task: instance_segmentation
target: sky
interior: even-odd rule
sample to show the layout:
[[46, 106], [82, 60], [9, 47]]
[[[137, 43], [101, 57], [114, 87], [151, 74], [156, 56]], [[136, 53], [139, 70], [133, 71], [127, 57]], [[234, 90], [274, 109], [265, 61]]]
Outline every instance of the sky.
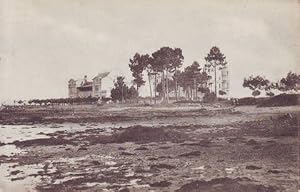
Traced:
[[[129, 60], [136, 52], [143, 54], [150, 54], [164, 46], [182, 48], [184, 57], [184, 66], [190, 65], [194, 61], [198, 61], [202, 66], [205, 62], [204, 58], [212, 46], [218, 46], [227, 58], [230, 78], [230, 96], [235, 97], [250, 96], [250, 91], [242, 87], [243, 78], [252, 75], [262, 75], [271, 80], [277, 80], [284, 76], [288, 71], [300, 72], [300, 0], [294, 0], [141, 0], [0, 0], [0, 101], [39, 98], [59, 98], [68, 96], [67, 82], [71, 78], [79, 79], [86, 75], [91, 78], [101, 72], [111, 72], [110, 76], [105, 80], [104, 87], [111, 88], [113, 79], [118, 75], [126, 76], [126, 80], [129, 84], [132, 79], [128, 66]], [[141, 89], [143, 95], [149, 94], [147, 85]]]

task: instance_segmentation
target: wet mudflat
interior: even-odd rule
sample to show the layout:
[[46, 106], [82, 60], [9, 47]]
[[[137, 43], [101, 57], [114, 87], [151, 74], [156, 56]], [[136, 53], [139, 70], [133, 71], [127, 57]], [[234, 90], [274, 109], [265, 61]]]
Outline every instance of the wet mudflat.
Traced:
[[[107, 109], [105, 113], [100, 110], [95, 112], [93, 121], [84, 118], [69, 122], [61, 116], [62, 122], [48, 122], [54, 116], [46, 116], [47, 121], [41, 121], [33, 124], [12, 119], [15, 125], [1, 125], [0, 168], [0, 191], [129, 191], [243, 191], [250, 192], [297, 191], [298, 170], [297, 161], [299, 141], [298, 132], [298, 122], [300, 109], [296, 107], [264, 108], [249, 107], [245, 108], [206, 109], [193, 107], [179, 110], [175, 108], [161, 109], [138, 109], [115, 110]], [[102, 113], [107, 115], [108, 111], [111, 118], [103, 120]], [[127, 117], [114, 120], [123, 115]], [[75, 114], [83, 113], [78, 110]]]

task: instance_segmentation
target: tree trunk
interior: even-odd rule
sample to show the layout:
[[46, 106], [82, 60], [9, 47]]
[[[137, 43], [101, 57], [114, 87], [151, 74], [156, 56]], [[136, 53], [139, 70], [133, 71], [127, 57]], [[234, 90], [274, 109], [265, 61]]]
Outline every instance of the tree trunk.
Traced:
[[166, 93], [167, 103], [169, 103], [169, 92], [168, 79], [168, 70], [166, 70]]
[[197, 87], [196, 78], [194, 78], [194, 86], [195, 96], [195, 100], [197, 100]]
[[139, 86], [137, 84], [137, 97], [136, 100], [137, 98], [137, 103], [139, 103]]
[[187, 86], [185, 91], [187, 100], [189, 100], [190, 99], [189, 94], [189, 86], [188, 88]]
[[148, 78], [150, 91], [150, 102], [152, 105], [152, 90], [150, 76], [150, 72], [148, 72]]
[[155, 76], [154, 89], [154, 102], [156, 105], [156, 96], [157, 82], [157, 74], [155, 71]]
[[178, 86], [176, 74], [177, 69], [175, 66], [175, 77], [174, 75], [175, 81], [175, 93], [176, 101], [178, 101]]
[[191, 90], [191, 99], [194, 100], [194, 90], [192, 85]]
[[216, 63], [214, 64], [215, 78], [215, 95], [217, 98], [217, 76], [216, 67]]
[[164, 102], [165, 100], [165, 75], [163, 70], [162, 73], [162, 77], [161, 81], [162, 87], [162, 98]]
[[122, 99], [121, 97], [121, 102], [124, 103], [124, 87], [122, 86], [121, 95]]

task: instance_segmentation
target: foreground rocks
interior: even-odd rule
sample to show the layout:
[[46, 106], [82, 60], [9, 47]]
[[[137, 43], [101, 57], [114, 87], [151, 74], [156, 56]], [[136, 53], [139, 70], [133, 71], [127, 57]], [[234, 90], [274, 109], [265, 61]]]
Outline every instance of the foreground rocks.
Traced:
[[[258, 192], [256, 191], [263, 192], [274, 192], [277, 190], [273, 187], [268, 187], [266, 186], [253, 184], [250, 180], [246, 178], [240, 178], [232, 179], [225, 177], [226, 178], [221, 178], [213, 179], [209, 181], [194, 181], [190, 183], [184, 185], [179, 189], [175, 191], [178, 192], [188, 192], [186, 191], [193, 192], [222, 192], [227, 191], [238, 192], [242, 191], [253, 192]], [[246, 183], [249, 182], [250, 181], [250, 183]]]
[[[192, 121], [185, 111], [184, 116], [172, 117], [166, 118], [166, 122], [176, 122], [171, 125], [166, 124], [147, 126], [143, 124], [126, 127], [118, 127], [109, 132], [98, 127], [91, 122], [86, 122], [82, 125], [85, 129], [73, 132], [61, 131], [50, 133], [39, 133], [47, 138], [17, 141], [11, 143], [29, 152], [11, 156], [0, 156], [0, 164], [11, 163], [8, 178], [15, 183], [24, 181], [29, 178], [38, 180], [34, 188], [39, 191], [154, 191], [202, 191], [206, 192], [215, 191], [240, 191], [251, 192], [296, 191], [298, 174], [297, 165], [297, 148], [299, 141], [297, 135], [297, 113], [292, 113], [292, 118], [285, 121], [280, 120], [281, 114], [266, 114], [262, 118], [258, 117], [254, 120], [250, 118], [248, 114], [232, 113], [211, 117], [212, 118], [225, 118], [223, 124], [203, 124], [206, 117], [200, 114]], [[189, 121], [194, 123], [188, 124], [177, 124], [177, 117], [184, 121]], [[234, 123], [231, 119], [237, 119]], [[195, 112], [191, 111], [192, 117]]]

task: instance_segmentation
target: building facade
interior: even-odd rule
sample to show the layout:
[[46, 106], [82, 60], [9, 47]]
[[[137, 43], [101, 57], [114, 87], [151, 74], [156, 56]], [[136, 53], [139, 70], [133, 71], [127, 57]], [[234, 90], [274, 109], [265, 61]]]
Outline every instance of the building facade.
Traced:
[[[230, 97], [229, 86], [229, 72], [227, 64], [226, 65], [222, 65], [214, 67], [211, 65], [205, 65], [204, 70], [207, 74], [207, 75], [211, 77], [208, 81], [207, 84], [208, 89], [209, 87], [210, 92], [214, 92], [215, 94], [215, 89], [217, 90], [216, 93], [216, 95], [217, 97], [228, 98]], [[216, 68], [216, 72], [215, 70]]]
[[106, 97], [107, 91], [102, 89], [102, 79], [108, 76], [109, 74], [109, 72], [104, 72], [106, 73], [100, 73], [91, 80], [93, 81], [88, 81], [87, 78], [87, 76], [84, 76], [84, 79], [78, 80], [70, 79], [68, 82], [68, 86], [69, 98], [74, 98], [81, 97], [79, 98], [93, 97], [97, 97], [99, 98]]

